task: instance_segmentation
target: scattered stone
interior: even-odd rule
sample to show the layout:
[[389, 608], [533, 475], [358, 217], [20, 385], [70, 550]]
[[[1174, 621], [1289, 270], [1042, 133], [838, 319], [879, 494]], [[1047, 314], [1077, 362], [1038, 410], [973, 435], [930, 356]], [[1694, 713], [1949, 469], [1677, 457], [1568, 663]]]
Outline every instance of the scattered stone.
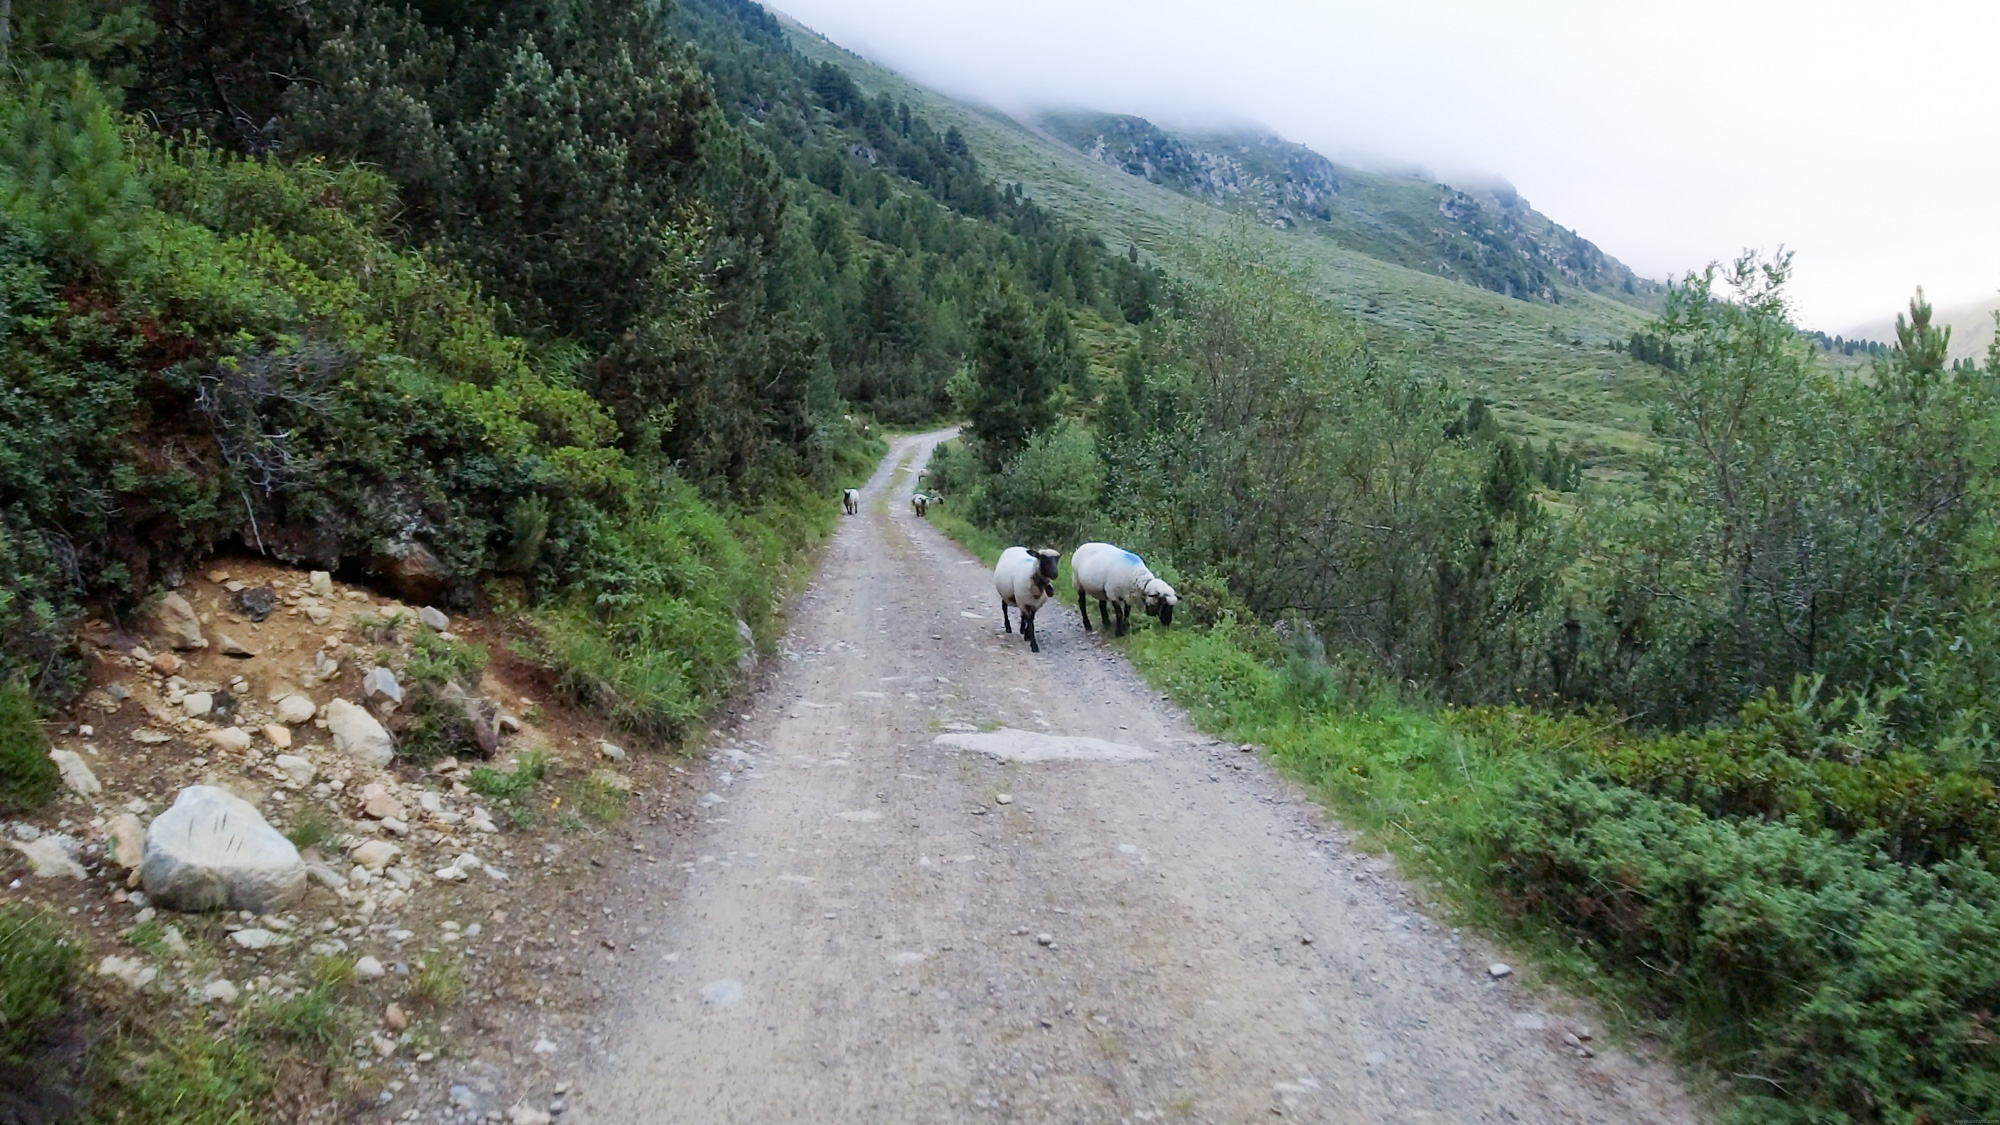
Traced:
[[208, 643], [201, 633], [200, 621], [190, 603], [179, 594], [170, 592], [161, 598], [151, 610], [150, 623], [168, 642], [173, 649], [185, 651], [207, 648]]
[[231, 605], [239, 613], [254, 622], [261, 623], [270, 615], [276, 605], [277, 597], [275, 589], [268, 584], [261, 587], [237, 590], [231, 597]]
[[333, 594], [333, 586], [330, 572], [320, 570], [310, 571], [308, 578], [308, 589], [313, 596], [323, 598], [330, 598]]
[[170, 652], [165, 652], [152, 657], [149, 663], [153, 670], [163, 675], [174, 675], [181, 670], [183, 663], [180, 657]]
[[1043, 946], [1052, 946], [1054, 943], [1053, 935], [1047, 932], [1037, 933], [1036, 939], [1038, 943]]
[[608, 741], [600, 741], [598, 748], [601, 755], [609, 760], [623, 762], [627, 757], [627, 752], [622, 748]]
[[419, 619], [422, 624], [436, 631], [443, 632], [448, 630], [450, 622], [448, 616], [433, 606], [424, 606], [419, 614]]
[[403, 700], [403, 691], [393, 671], [386, 667], [378, 666], [369, 669], [363, 678], [362, 689], [364, 698], [369, 700], [382, 699], [399, 706]]
[[448, 865], [435, 871], [434, 876], [441, 881], [448, 882], [454, 882], [463, 881], [467, 876], [466, 872], [455, 865]]
[[[286, 777], [292, 784], [303, 787], [312, 783], [317, 775], [317, 769], [311, 761], [301, 756], [286, 754], [280, 754], [273, 759], [273, 763]], [[289, 731], [284, 728], [277, 728], [284, 731], [289, 738]]]
[[382, 979], [386, 974], [386, 969], [378, 959], [371, 955], [366, 955], [356, 961], [353, 968], [353, 974], [357, 980], [366, 981], [373, 981]]
[[755, 669], [758, 658], [753, 630], [746, 621], [736, 618], [735, 624], [740, 646], [740, 652], [737, 667], [740, 674], [747, 674]]
[[121, 704], [132, 696], [130, 690], [125, 684], [115, 682], [105, 687], [105, 692], [115, 704]]
[[236, 945], [247, 950], [260, 950], [284, 943], [284, 939], [278, 933], [262, 928], [246, 928], [229, 933], [229, 939]]
[[234, 983], [225, 978], [219, 978], [208, 983], [202, 990], [202, 994], [205, 999], [232, 1006], [239, 998], [239, 990]]
[[276, 716], [280, 722], [290, 725], [298, 725], [310, 721], [318, 710], [310, 697], [299, 693], [292, 693], [284, 696], [276, 702]]
[[559, 1049], [555, 1043], [544, 1036], [538, 1036], [531, 1048], [533, 1054], [544, 1056], [554, 1055]]
[[265, 821], [253, 806], [222, 789], [202, 784], [183, 788], [172, 806], [153, 821], [146, 834], [140, 874], [142, 887], [151, 898], [168, 907], [190, 912], [226, 908], [268, 913], [292, 901], [304, 888], [307, 872], [296, 848]]
[[87, 871], [74, 859], [79, 849], [76, 840], [65, 835], [48, 834], [26, 841], [10, 841], [11, 845], [29, 860], [33, 874], [38, 877], [48, 878], [65, 877], [81, 879], [87, 878]]
[[393, 759], [395, 748], [393, 739], [377, 720], [362, 707], [342, 699], [334, 699], [326, 705], [326, 719], [337, 750], [368, 764], [385, 765]]
[[291, 748], [293, 740], [290, 729], [283, 724], [273, 723], [264, 725], [261, 729], [262, 736], [276, 748], [281, 750]]
[[403, 819], [394, 817], [381, 819], [380, 823], [383, 830], [399, 837], [409, 835], [409, 826]]
[[239, 752], [247, 750], [252, 742], [252, 737], [248, 731], [233, 726], [220, 728], [206, 733], [207, 740], [224, 750]]
[[133, 732], [131, 736], [133, 740], [142, 744], [155, 745], [173, 741], [173, 735], [164, 732], [142, 728]]
[[1009, 805], [1013, 803], [1013, 798], [1011, 794], [1002, 793], [995, 796], [995, 803], [999, 805]]
[[406, 814], [402, 804], [390, 796], [386, 788], [377, 782], [363, 787], [359, 795], [363, 803], [362, 812], [369, 818], [379, 820], [404, 818]]
[[333, 614], [331, 608], [315, 603], [310, 603], [302, 607], [305, 615], [313, 624], [322, 626], [327, 624], [332, 620]]
[[183, 935], [176, 925], [168, 924], [163, 929], [160, 936], [161, 945], [176, 957], [187, 957], [191, 952], [191, 948]]
[[522, 728], [521, 720], [510, 713], [502, 712], [497, 715], [496, 726], [500, 732], [510, 734], [519, 732]]
[[331, 678], [338, 672], [340, 665], [339, 661], [333, 658], [326, 649], [322, 649], [315, 652], [313, 658], [314, 673], [322, 680]]
[[181, 705], [184, 714], [191, 718], [201, 718], [210, 714], [214, 706], [214, 696], [209, 692], [190, 692], [182, 698]]
[[307, 873], [310, 879], [332, 889], [339, 889], [346, 885], [348, 879], [327, 865], [318, 863], [308, 863], [306, 867]]
[[385, 1009], [383, 1020], [384, 1024], [390, 1029], [397, 1032], [407, 1030], [409, 1023], [408, 1017], [400, 1005], [392, 1002]]
[[143, 858], [144, 828], [135, 813], [126, 812], [114, 817], [107, 827], [107, 838], [109, 845], [109, 855], [119, 866], [128, 870], [138, 867]]
[[400, 855], [402, 849], [395, 844], [380, 840], [370, 840], [359, 845], [350, 852], [350, 857], [356, 863], [374, 873], [380, 873]]
[[469, 1086], [458, 1084], [449, 1087], [448, 1094], [450, 1100], [453, 1105], [464, 1110], [473, 1110], [477, 1104], [477, 1098]]
[[510, 1108], [508, 1121], [513, 1125], [551, 1125], [553, 1118], [551, 1114], [531, 1107], [521, 1101]]
[[102, 785], [83, 758], [72, 750], [50, 750], [48, 756], [56, 763], [63, 784], [78, 796], [88, 798], [102, 793]]
[[126, 958], [108, 954], [97, 966], [97, 975], [115, 978], [134, 989], [143, 989], [157, 978], [158, 970], [137, 958]]
[[1487, 970], [1491, 978], [1497, 980], [1506, 978], [1514, 973], [1512, 967], [1502, 962], [1494, 962], [1489, 965]]
[[224, 655], [236, 658], [248, 658], [255, 657], [258, 653], [229, 635], [222, 633], [218, 633], [217, 642], [218, 651]]

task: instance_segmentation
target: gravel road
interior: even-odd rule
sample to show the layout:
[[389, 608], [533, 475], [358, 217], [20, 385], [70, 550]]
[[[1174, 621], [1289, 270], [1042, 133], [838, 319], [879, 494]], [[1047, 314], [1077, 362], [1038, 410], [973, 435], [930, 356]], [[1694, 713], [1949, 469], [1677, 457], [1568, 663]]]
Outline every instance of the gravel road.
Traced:
[[1697, 1116], [1671, 1072], [1608, 1047], [1584, 1058], [1562, 1000], [1489, 975], [1487, 955], [1423, 915], [1380, 859], [1348, 850], [1344, 833], [1250, 755], [1210, 742], [1064, 608], [1043, 611], [1039, 656], [1001, 628], [989, 572], [908, 510], [914, 474], [949, 431], [899, 439], [829, 547], [822, 573], [795, 607], [782, 665], [706, 764], [701, 826], [634, 878], [631, 941], [619, 943], [617, 988], [564, 1120], [599, 1125], [676, 1122], [772, 1123], [1250, 1121], [1277, 1117], [1332, 1122], [1684, 1122]]

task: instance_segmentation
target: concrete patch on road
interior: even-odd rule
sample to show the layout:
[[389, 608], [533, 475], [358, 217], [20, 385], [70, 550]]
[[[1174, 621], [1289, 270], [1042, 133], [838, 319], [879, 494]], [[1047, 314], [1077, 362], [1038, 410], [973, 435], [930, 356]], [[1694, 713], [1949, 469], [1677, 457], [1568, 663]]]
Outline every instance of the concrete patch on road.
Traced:
[[1054, 761], [1110, 761], [1147, 759], [1157, 757], [1155, 752], [1131, 745], [1111, 742], [1093, 737], [1054, 735], [1008, 728], [988, 732], [956, 732], [939, 735], [934, 740], [935, 744], [983, 753], [1005, 760], [1027, 763]]

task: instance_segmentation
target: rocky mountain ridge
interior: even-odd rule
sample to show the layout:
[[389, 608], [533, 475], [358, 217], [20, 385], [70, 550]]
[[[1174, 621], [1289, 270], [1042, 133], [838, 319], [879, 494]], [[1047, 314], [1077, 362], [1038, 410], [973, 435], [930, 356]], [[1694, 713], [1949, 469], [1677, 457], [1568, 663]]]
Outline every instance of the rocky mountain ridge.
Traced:
[[1275, 227], [1311, 230], [1367, 255], [1525, 300], [1561, 302], [1565, 291], [1589, 290], [1644, 309], [1652, 309], [1664, 291], [1584, 238], [1534, 210], [1511, 186], [1499, 182], [1462, 188], [1417, 175], [1390, 175], [1342, 166], [1304, 146], [1256, 129], [1183, 135], [1140, 117], [1085, 111], [1043, 113], [1034, 123], [1066, 144], [1107, 165], [1219, 207], [1245, 212]]

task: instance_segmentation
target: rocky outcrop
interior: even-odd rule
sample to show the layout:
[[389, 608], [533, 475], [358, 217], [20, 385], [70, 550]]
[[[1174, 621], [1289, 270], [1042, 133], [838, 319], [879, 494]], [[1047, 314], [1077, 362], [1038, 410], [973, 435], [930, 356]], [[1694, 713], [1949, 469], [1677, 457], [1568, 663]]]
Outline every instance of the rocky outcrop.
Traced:
[[147, 831], [140, 871], [141, 884], [153, 902], [185, 912], [226, 908], [268, 913], [293, 901], [306, 885], [306, 868], [294, 846], [266, 822], [253, 806], [220, 788], [198, 785], [181, 790], [173, 806], [154, 820]]
[[405, 599], [421, 603], [439, 600], [450, 590], [451, 579], [442, 562], [425, 546], [412, 540], [390, 543], [375, 560], [374, 568], [393, 591]]

